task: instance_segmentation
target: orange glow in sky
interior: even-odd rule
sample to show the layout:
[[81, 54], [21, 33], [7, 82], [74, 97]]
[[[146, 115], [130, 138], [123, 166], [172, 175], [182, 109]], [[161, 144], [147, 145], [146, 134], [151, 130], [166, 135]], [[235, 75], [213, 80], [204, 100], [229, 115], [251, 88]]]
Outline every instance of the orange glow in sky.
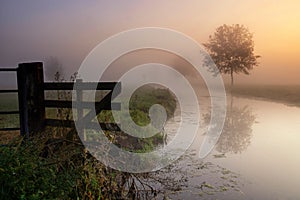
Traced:
[[300, 0], [288, 0], [284, 1], [276, 0], [228, 0], [224, 1], [216, 0], [197, 0], [183, 1], [175, 0], [156, 1], [138, 0], [124, 1], [120, 0], [110, 1], [92, 1], [64, 0], [42, 1], [30, 0], [22, 2], [14, 0], [5, 0], [0, 2], [0, 44], [0, 66], [13, 66], [20, 62], [36, 60], [42, 60], [50, 56], [55, 56], [60, 60], [67, 71], [72, 72], [76, 71], [85, 57], [95, 46], [108, 37], [125, 30], [141, 27], [161, 27], [173, 29], [188, 35], [200, 43], [205, 43], [218, 26], [225, 24], [244, 24], [254, 35], [255, 53], [261, 55], [260, 66], [253, 70], [250, 76], [241, 75], [237, 77], [237, 82], [244, 83], [279, 84], [300, 84]]

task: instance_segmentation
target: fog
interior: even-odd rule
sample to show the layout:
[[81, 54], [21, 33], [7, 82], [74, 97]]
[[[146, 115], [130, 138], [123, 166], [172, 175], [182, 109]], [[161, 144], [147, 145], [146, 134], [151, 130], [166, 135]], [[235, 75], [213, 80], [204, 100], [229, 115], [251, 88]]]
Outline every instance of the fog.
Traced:
[[[163, 2], [157, 1], [107, 1], [60, 1], [56, 0], [44, 2], [45, 1], [30, 0], [23, 2], [12, 0], [5, 0], [0, 2], [0, 67], [15, 67], [22, 62], [43, 61], [45, 65], [46, 80], [51, 80], [57, 68], [68, 78], [73, 72], [77, 71], [85, 57], [94, 47], [107, 38], [122, 31], [139, 27], [159, 27], [170, 28], [181, 32], [194, 39], [200, 44], [207, 42], [209, 36], [219, 25], [238, 23], [246, 25], [254, 35], [255, 53], [262, 56], [259, 60], [260, 65], [252, 71], [250, 75], [236, 75], [235, 84], [275, 84], [279, 85], [292, 84], [300, 84], [300, 61], [298, 57], [300, 53], [300, 30], [299, 13], [296, 8], [299, 7], [299, 2], [291, 0], [283, 2], [258, 1], [260, 0], [238, 2], [231, 0], [225, 2], [213, 1], [198, 1], [194, 0], [187, 2], [172, 1], [168, 0]], [[125, 69], [129, 69], [129, 65], [146, 62], [160, 61], [172, 66], [187, 76], [193, 77], [193, 69], [181, 60], [165, 54], [158, 56], [145, 52], [141, 54], [136, 52], [122, 59], [117, 60], [108, 74], [119, 74]], [[14, 75], [0, 73], [0, 77], [2, 86], [10, 86], [15, 84]], [[48, 63], [54, 57], [59, 66], [54, 66]], [[228, 78], [224, 75], [224, 81], [228, 83]]]

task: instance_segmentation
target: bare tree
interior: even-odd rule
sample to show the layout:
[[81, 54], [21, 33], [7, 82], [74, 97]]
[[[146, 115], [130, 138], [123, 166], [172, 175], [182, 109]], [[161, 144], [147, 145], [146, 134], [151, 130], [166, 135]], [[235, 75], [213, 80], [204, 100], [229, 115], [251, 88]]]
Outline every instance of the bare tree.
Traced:
[[209, 36], [209, 42], [204, 44], [210, 55], [212, 60], [213, 60], [218, 68], [220, 73], [230, 74], [231, 78], [231, 85], [232, 87], [234, 82], [233, 77], [233, 73], [243, 73], [249, 75], [249, 70], [253, 69], [254, 66], [258, 66], [258, 62], [257, 60], [260, 56], [254, 54], [254, 47], [253, 34], [249, 32], [248, 28], [242, 25], [236, 24], [232, 25], [228, 25], [224, 24], [216, 29], [215, 33]]

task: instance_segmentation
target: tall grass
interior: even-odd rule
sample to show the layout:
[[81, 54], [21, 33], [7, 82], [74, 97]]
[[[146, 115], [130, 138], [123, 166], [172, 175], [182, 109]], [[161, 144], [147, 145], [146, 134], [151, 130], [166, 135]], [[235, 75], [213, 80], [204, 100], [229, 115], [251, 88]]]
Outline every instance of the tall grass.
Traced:
[[[139, 176], [148, 176], [144, 174], [139, 175], [126, 173], [111, 169], [105, 166], [88, 153], [82, 144], [74, 128], [69, 128], [59, 127], [51, 128], [47, 127], [43, 132], [33, 133], [29, 139], [25, 141], [22, 137], [18, 137], [11, 141], [5, 146], [0, 147], [0, 199], [127, 199], [138, 198], [140, 195], [140, 189], [149, 191], [149, 195], [153, 197], [157, 194], [152, 187], [140, 181]], [[133, 119], [136, 123], [143, 124], [149, 123], [148, 109], [155, 103], [159, 103], [166, 107], [168, 117], [172, 117], [176, 107], [176, 98], [167, 90], [148, 87], [135, 93], [130, 105], [132, 110], [131, 114]], [[160, 135], [144, 140], [133, 140], [138, 144], [132, 149], [138, 152], [148, 151], [153, 149], [159, 143], [163, 141]], [[120, 147], [127, 149], [132, 147], [120, 140], [116, 140], [112, 132], [107, 131], [106, 135], [112, 142], [116, 142]], [[62, 109], [57, 109], [56, 117], [63, 120], [70, 118], [70, 110]], [[105, 111], [98, 116], [100, 121], [109, 122], [112, 116], [110, 111]], [[57, 92], [59, 99], [68, 98], [69, 93], [62, 94]]]

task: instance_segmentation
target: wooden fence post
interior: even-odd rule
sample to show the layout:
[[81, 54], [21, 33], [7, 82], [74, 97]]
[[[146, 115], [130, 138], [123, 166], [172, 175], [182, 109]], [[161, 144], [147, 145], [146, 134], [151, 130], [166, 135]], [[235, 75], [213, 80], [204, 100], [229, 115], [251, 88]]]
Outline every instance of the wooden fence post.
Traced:
[[32, 63], [23, 63], [19, 64], [17, 71], [18, 97], [19, 101], [20, 121], [20, 132], [22, 136], [29, 136], [29, 133], [42, 130], [44, 128], [45, 116], [44, 91], [43, 84], [44, 86], [43, 69], [43, 62], [34, 62]]
[[[82, 121], [83, 117], [83, 109], [82, 105], [83, 97], [82, 83], [82, 79], [76, 79], [76, 93], [77, 109], [77, 121], [80, 122]], [[83, 135], [83, 140], [86, 141], [86, 136], [84, 128], [84, 123], [79, 123], [80, 125], [77, 129], [78, 133]]]

